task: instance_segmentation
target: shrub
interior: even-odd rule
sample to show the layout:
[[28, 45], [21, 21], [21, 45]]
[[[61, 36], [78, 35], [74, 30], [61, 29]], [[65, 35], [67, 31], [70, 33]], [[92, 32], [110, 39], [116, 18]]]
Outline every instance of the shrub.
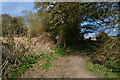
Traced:
[[102, 42], [101, 42], [97, 45], [100, 47], [96, 48], [96, 52], [91, 56], [92, 61], [95, 63], [103, 65], [109, 69], [112, 69], [113, 72], [120, 72], [120, 68], [119, 65], [120, 67], [119, 61], [120, 63], [120, 54], [119, 56], [120, 50], [120, 37], [110, 38], [109, 36], [109, 39], [103, 39]]

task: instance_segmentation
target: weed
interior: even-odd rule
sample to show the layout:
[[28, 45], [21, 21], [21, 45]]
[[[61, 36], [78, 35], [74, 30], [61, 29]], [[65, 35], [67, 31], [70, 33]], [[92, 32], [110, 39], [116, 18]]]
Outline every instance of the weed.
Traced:
[[40, 66], [42, 67], [42, 68], [47, 70], [49, 68], [52, 66], [51, 62], [47, 61], [46, 62], [46, 63]]
[[28, 57], [27, 56], [26, 61], [31, 64], [35, 64], [37, 61], [36, 57]]
[[95, 65], [94, 63], [94, 65], [89, 61], [91, 60], [87, 60], [88, 64], [87, 62], [87, 65], [85, 65], [88, 70], [90, 71], [98, 74], [98, 72], [100, 77], [113, 78], [120, 78], [119, 76], [106, 68], [102, 65]]
[[55, 59], [55, 54], [45, 54], [47, 55], [43, 55], [41, 58], [51, 61], [54, 61]]
[[62, 48], [64, 47], [59, 47], [54, 49], [56, 54], [61, 55], [59, 56], [63, 56], [67, 54], [67, 52]]
[[46, 70], [52, 66], [52, 62], [58, 59], [60, 57], [58, 56], [63, 56], [67, 54], [67, 53], [60, 45], [59, 47], [54, 49], [55, 52], [50, 54], [46, 54], [41, 57], [42, 58], [46, 60], [46, 62], [42, 65], [40, 66], [44, 69], [46, 69]]
[[28, 57], [23, 60], [28, 64], [20, 64], [16, 66], [13, 66], [9, 67], [7, 71], [11, 71], [9, 72], [8, 73], [8, 78], [16, 78], [22, 73], [31, 67], [32, 67], [32, 64], [35, 64], [37, 62], [37, 58], [35, 57]]

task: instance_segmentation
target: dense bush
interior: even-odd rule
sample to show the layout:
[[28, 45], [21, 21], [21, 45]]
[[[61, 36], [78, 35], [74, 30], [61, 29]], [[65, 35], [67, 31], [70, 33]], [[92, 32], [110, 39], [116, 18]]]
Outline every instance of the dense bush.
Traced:
[[2, 36], [6, 37], [6, 36], [10, 35], [15, 36], [24, 36], [28, 34], [28, 28], [27, 28], [25, 24], [24, 26], [24, 23], [22, 19], [22, 17], [12, 17], [7, 14], [4, 14], [1, 16], [2, 20], [2, 26], [1, 24], [2, 28]]
[[100, 38], [102, 38], [100, 42], [99, 40], [98, 47], [96, 48], [96, 52], [94, 52], [94, 53], [91, 57], [92, 61], [95, 63], [103, 65], [107, 68], [113, 71], [114, 72], [120, 72], [120, 68], [119, 65], [120, 67], [119, 61], [120, 63], [120, 37], [115, 37], [111, 38], [110, 36], [108, 39], [108, 36], [103, 34], [100, 35], [105, 35]]

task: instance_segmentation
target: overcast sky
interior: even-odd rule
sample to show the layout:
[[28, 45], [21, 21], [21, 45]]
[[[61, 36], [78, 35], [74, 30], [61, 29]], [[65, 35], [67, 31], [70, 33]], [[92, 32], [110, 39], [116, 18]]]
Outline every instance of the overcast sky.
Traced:
[[21, 16], [21, 11], [24, 10], [30, 10], [34, 12], [37, 10], [33, 9], [34, 4], [32, 3], [34, 2], [2, 2], [2, 14], [9, 14], [11, 16]]

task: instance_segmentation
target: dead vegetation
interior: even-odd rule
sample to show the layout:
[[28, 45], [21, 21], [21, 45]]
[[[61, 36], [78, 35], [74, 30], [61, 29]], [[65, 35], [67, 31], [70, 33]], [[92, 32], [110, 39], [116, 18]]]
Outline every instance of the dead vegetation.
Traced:
[[39, 53], [39, 52], [43, 54], [47, 54], [52, 53], [52, 48], [56, 46], [53, 45], [53, 41], [51, 41], [50, 36], [50, 34], [48, 33], [44, 33], [46, 32], [42, 33], [42, 35], [38, 37], [34, 38], [33, 37], [31, 41], [32, 43], [32, 47], [33, 47], [35, 52]]
[[[29, 38], [25, 37], [15, 37], [9, 36], [11, 37], [5, 37], [1, 39], [2, 43], [2, 64], [3, 70], [2, 68], [4, 78], [7, 77], [9, 77], [7, 76], [15, 70], [11, 70], [13, 67], [13, 69], [19, 65], [24, 65], [28, 64], [27, 59], [28, 58], [32, 56], [34, 57], [38, 57], [42, 55], [43, 54], [47, 54], [52, 52], [53, 43], [49, 38], [50, 35], [48, 33], [44, 33], [39, 37], [33, 38], [27, 37]], [[35, 60], [33, 60], [30, 58], [29, 60], [30, 60], [31, 62]]]

